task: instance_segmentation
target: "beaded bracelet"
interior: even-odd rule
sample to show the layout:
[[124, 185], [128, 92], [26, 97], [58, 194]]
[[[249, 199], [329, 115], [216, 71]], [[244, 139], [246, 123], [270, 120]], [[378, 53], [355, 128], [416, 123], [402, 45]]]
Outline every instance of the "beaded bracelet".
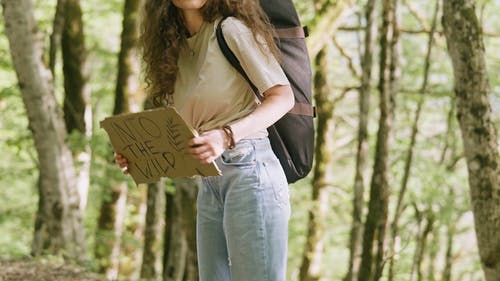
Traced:
[[234, 135], [232, 130], [230, 126], [229, 125], [225, 125], [221, 127], [223, 128], [222, 129], [229, 141], [228, 143], [228, 147], [229, 149], [233, 149], [235, 146]]

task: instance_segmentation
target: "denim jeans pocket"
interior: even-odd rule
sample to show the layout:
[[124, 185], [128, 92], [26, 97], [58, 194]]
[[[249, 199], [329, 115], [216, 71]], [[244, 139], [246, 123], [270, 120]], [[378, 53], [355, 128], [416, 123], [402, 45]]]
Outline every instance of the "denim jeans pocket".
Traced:
[[254, 146], [250, 143], [242, 143], [237, 145], [234, 149], [229, 149], [224, 152], [220, 157], [221, 161], [224, 165], [232, 166], [236, 166], [242, 168], [247, 168], [245, 167], [251, 168], [256, 166], [256, 155]]
[[264, 184], [268, 185], [273, 190], [274, 198], [278, 204], [278, 205], [283, 206], [287, 206], [289, 203], [289, 188], [287, 183], [286, 178], [278, 161], [277, 160], [275, 164], [273, 160], [273, 162], [263, 162], [262, 165], [265, 171], [266, 175], [266, 179]]

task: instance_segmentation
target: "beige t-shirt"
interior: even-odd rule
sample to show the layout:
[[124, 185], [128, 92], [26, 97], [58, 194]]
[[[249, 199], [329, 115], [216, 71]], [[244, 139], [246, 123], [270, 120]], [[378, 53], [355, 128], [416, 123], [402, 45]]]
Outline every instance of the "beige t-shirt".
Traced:
[[[244, 78], [233, 68], [224, 56], [219, 47], [215, 33], [218, 21], [210, 23], [205, 22], [198, 33], [187, 39], [187, 48], [182, 48], [178, 62], [178, 72], [175, 85], [174, 100], [174, 105], [182, 117], [199, 132], [215, 129], [234, 122], [251, 113], [257, 106], [257, 100], [251, 88]], [[270, 52], [263, 53], [255, 41], [250, 29], [237, 19], [230, 17], [225, 20], [222, 25], [224, 36], [229, 46], [240, 62], [243, 68], [251, 80], [256, 86], [261, 94], [270, 88], [277, 85], [290, 85], [279, 64]], [[256, 138], [266, 136], [268, 131], [264, 130], [246, 138]]]

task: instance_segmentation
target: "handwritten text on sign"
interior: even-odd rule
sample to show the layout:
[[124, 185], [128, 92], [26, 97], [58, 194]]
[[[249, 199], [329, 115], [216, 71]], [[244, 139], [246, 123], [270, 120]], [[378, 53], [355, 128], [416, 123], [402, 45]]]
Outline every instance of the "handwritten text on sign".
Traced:
[[196, 131], [189, 127], [173, 107], [150, 110], [138, 113], [126, 114], [110, 117], [102, 121], [101, 126], [108, 132], [114, 151], [125, 156], [129, 163], [129, 171], [136, 183], [151, 183], [156, 182], [162, 177], [168, 177], [173, 178], [185, 176], [200, 175], [207, 176], [220, 175], [220, 171], [215, 164], [201, 164], [188, 154], [188, 141], [196, 135]]

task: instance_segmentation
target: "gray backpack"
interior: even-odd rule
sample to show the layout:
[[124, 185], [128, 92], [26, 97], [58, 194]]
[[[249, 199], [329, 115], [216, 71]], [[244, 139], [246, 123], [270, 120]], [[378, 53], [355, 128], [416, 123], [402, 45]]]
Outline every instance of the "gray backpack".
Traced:
[[[267, 14], [277, 34], [277, 45], [281, 53], [281, 65], [292, 87], [295, 98], [295, 107], [273, 125], [267, 129], [273, 151], [280, 161], [289, 183], [292, 183], [308, 175], [313, 165], [314, 145], [314, 125], [315, 109], [312, 105], [312, 79], [309, 56], [306, 48], [305, 39], [308, 34], [307, 29], [302, 27], [294, 5], [291, 0], [260, 0], [263, 9]], [[242, 68], [238, 60], [225, 41], [221, 26], [224, 19], [219, 22], [216, 32], [218, 42], [222, 52], [233, 67], [248, 81], [258, 98], [262, 99], [257, 89]]]

